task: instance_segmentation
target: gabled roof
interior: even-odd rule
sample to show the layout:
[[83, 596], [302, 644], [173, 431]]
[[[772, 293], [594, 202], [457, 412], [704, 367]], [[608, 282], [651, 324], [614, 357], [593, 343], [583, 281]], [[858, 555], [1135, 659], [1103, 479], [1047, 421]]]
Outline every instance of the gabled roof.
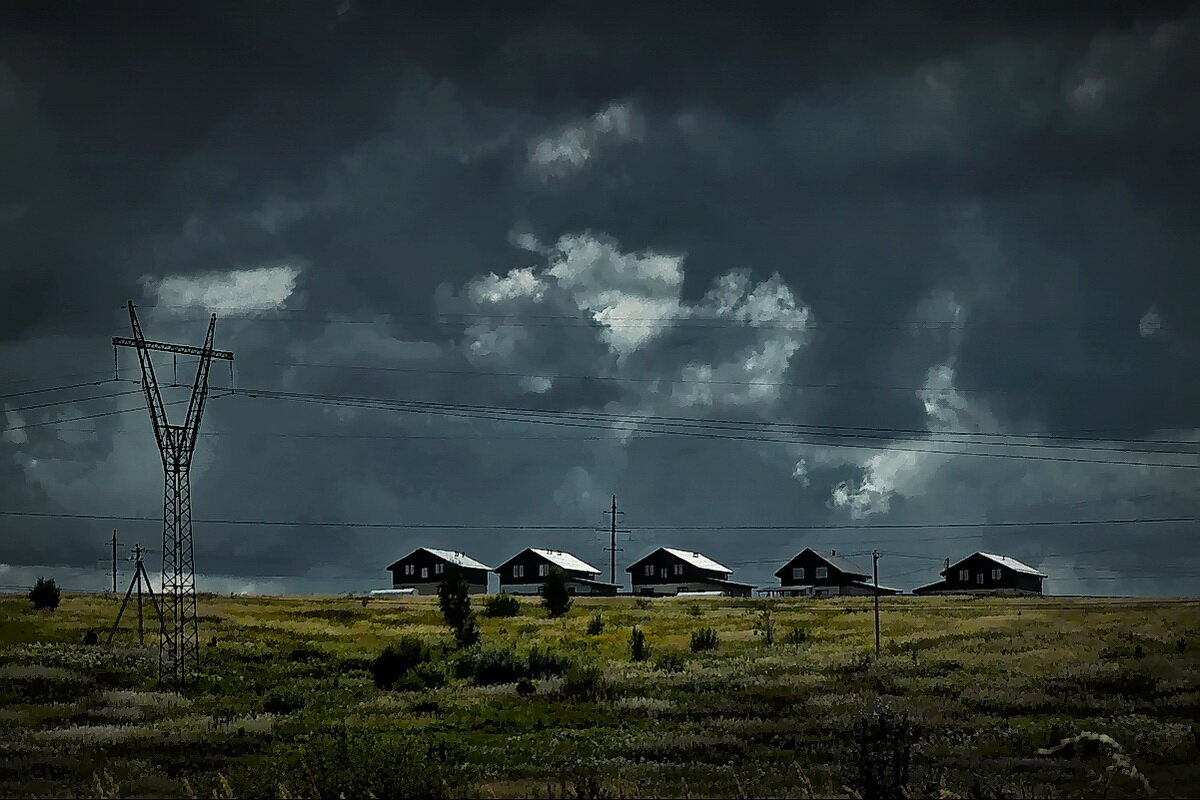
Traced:
[[515, 555], [496, 568], [496, 571], [525, 552], [530, 552], [535, 554], [564, 570], [570, 572], [585, 572], [599, 575], [601, 571], [571, 554], [564, 551], [536, 548], [528, 548]]
[[866, 578], [869, 574], [858, 565], [846, 558], [831, 554], [823, 554], [810, 547], [806, 547], [773, 574], [777, 577], [781, 577], [788, 566], [806, 552], [810, 552], [834, 568], [848, 575]]
[[471, 558], [462, 552], [423, 547], [418, 547], [412, 552], [390, 565], [388, 569], [392, 569], [419, 552], [425, 552], [456, 566], [466, 569], [476, 569], [491, 570], [491, 568]]
[[491, 568], [459, 551], [452, 551], [430, 548], [420, 548], [450, 563], [463, 568], [490, 570]]
[[1047, 578], [1046, 575], [1011, 557], [979, 551], [958, 561], [941, 571], [941, 575], [948, 575], [965, 561], [976, 556], [981, 556], [1015, 572]]
[[626, 568], [627, 573], [633, 571], [636, 566], [660, 551], [666, 552], [685, 562], [704, 570], [732, 574], [733, 571], [712, 559], [697, 552], [683, 550], [667, 547], [659, 547]]

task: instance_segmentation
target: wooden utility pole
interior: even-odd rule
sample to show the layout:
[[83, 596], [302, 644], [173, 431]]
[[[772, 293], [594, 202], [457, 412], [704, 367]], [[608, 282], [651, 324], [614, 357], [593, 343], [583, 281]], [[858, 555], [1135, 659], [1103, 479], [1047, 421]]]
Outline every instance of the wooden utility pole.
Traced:
[[875, 656], [877, 660], [880, 658], [881, 650], [880, 605], [879, 594], [878, 571], [878, 564], [879, 554], [877, 550], [873, 550], [872, 553], [874, 596], [874, 615], [875, 637]]
[[135, 573], [128, 588], [113, 626], [110, 630], [107, 643], [111, 644], [126, 607], [135, 589], [137, 597], [138, 635], [139, 644], [144, 644], [143, 593], [143, 580], [151, 603], [159, 620], [160, 634], [162, 633], [163, 623], [162, 609], [158, 605], [149, 577], [145, 570], [142, 555], [144, 551], [138, 543], [134, 548]]

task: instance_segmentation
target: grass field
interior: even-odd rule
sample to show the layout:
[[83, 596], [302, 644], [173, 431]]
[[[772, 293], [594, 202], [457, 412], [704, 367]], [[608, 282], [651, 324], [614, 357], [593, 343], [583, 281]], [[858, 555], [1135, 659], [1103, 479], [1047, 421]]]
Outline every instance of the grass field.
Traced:
[[[505, 663], [503, 658], [455, 651], [434, 599], [373, 600], [366, 606], [354, 598], [201, 598], [202, 681], [184, 696], [156, 690], [153, 649], [139, 648], [128, 624], [109, 650], [102, 633], [116, 613], [115, 599], [66, 595], [57, 611], [33, 611], [23, 597], [0, 598], [0, 792], [7, 796], [169, 796], [465, 794], [471, 796], [852, 796], [883, 765], [913, 796], [980, 797], [1143, 796], [1193, 796], [1200, 788], [1200, 604], [1194, 600], [886, 598], [883, 604], [884, 653], [874, 662], [870, 600], [578, 599], [565, 619], [549, 619], [534, 599], [524, 599], [517, 617], [481, 618], [482, 650], [509, 649], [524, 660], [536, 648], [540, 679], [490, 684], [480, 663]], [[377, 689], [370, 669], [381, 649], [409, 635], [422, 638], [433, 658], [390, 690]], [[630, 634], [636, 624], [653, 650], [646, 661], [631, 661]], [[711, 627], [718, 633], [716, 649], [692, 652], [692, 632]], [[1050, 755], [1037, 752], [1082, 732], [1106, 734]], [[101, 632], [101, 645], [82, 644], [89, 629]], [[770, 609], [774, 643], [765, 642], [766, 609]]]

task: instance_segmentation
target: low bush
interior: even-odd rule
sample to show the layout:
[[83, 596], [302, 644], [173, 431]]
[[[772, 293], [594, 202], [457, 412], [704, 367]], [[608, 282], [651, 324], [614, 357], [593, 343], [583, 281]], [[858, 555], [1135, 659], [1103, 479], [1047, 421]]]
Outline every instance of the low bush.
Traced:
[[803, 644], [807, 641], [808, 635], [805, 628], [795, 627], [788, 630], [784, 637], [784, 643], [795, 645]]
[[692, 632], [690, 645], [692, 652], [698, 652], [714, 650], [718, 647], [719, 642], [719, 638], [715, 628], [707, 627]]
[[594, 636], [601, 634], [604, 629], [604, 621], [601, 614], [596, 614], [589, 621], [586, 631], [587, 635]]
[[306, 698], [293, 687], [281, 686], [273, 689], [267, 694], [263, 701], [263, 711], [267, 713], [285, 715], [299, 710], [306, 705]]
[[685, 660], [681, 654], [677, 653], [667, 653], [659, 657], [655, 665], [655, 669], [660, 671], [674, 673], [682, 672], [685, 668]]
[[455, 663], [455, 674], [461, 678], [468, 678], [478, 685], [493, 685], [518, 682], [523, 679], [532, 679], [554, 677], [566, 674], [574, 665], [569, 657], [552, 651], [535, 648], [525, 658], [512, 649], [476, 649], [463, 654]]
[[537, 678], [557, 677], [567, 673], [574, 664], [567, 655], [555, 653], [548, 648], [544, 650], [533, 648], [526, 659], [528, 677]]
[[525, 697], [531, 696], [536, 692], [536, 688], [532, 681], [523, 678], [516, 683], [516, 691], [518, 695]]
[[572, 669], [565, 678], [558, 692], [563, 699], [592, 701], [610, 699], [615, 695], [615, 688], [613, 684], [606, 676], [601, 668], [596, 666], [585, 666]]
[[459, 749], [426, 737], [365, 732], [339, 728], [332, 732], [306, 736], [294, 744], [279, 748], [235, 788], [233, 796], [280, 796], [283, 789], [288, 796], [323, 798], [366, 797], [404, 797], [437, 798], [459, 797], [472, 793], [461, 768], [464, 758]]
[[914, 739], [913, 726], [906, 715], [881, 708], [863, 714], [856, 727], [856, 746], [850, 758], [846, 778], [859, 797], [889, 800], [910, 797], [909, 786]]
[[28, 591], [27, 597], [32, 602], [34, 610], [54, 610], [60, 605], [61, 597], [61, 591], [54, 579], [50, 578], [39, 577], [32, 588]]
[[638, 597], [633, 601], [636, 607], [641, 610], [646, 610], [651, 607], [652, 601], [646, 597]]
[[631, 659], [636, 662], [643, 662], [650, 658], [652, 648], [646, 638], [644, 633], [640, 628], [635, 626], [631, 631], [630, 640], [630, 647]]
[[456, 675], [461, 678], [470, 678], [478, 685], [491, 685], [513, 683], [526, 676], [528, 665], [516, 652], [510, 649], [493, 649], [474, 649], [465, 653], [455, 663]]
[[412, 670], [430, 661], [432, 657], [430, 649], [422, 640], [414, 636], [405, 636], [395, 645], [389, 646], [375, 659], [371, 666], [372, 677], [377, 688], [390, 689], [403, 677]]
[[483, 616], [491, 618], [499, 618], [514, 617], [521, 614], [521, 603], [516, 597], [506, 594], [490, 595], [484, 603]]

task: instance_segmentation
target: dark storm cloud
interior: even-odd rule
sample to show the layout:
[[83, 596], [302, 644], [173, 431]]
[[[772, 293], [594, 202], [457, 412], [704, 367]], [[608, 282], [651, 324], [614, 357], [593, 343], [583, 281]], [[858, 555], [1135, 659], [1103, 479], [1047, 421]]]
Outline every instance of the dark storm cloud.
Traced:
[[[1083, 430], [1195, 437], [1198, 274], [1195, 270], [1197, 17], [1186, 5], [1091, 4], [1082, 15], [1021, 3], [967, 11], [944, 4], [811, 4], [787, 13], [719, 6], [683, 16], [667, 4], [499, 6], [386, 5], [351, 1], [294, 5], [35, 4], [8, 8], [0, 80], [3, 260], [0, 368], [13, 379], [108, 368], [104, 342], [128, 326], [117, 306], [133, 296], [152, 338], [198, 340], [206, 307], [219, 305], [218, 344], [236, 351], [240, 385], [308, 392], [561, 409], [995, 433]], [[592, 524], [615, 491], [635, 523], [1002, 520], [1194, 514], [1187, 471], [917, 454], [929, 441], [916, 433], [858, 449], [662, 437], [626, 440], [608, 431], [512, 425], [235, 397], [213, 401], [193, 476], [198, 517], [350, 521]], [[129, 414], [21, 430], [22, 425], [135, 404], [137, 397], [7, 414], [0, 455], [4, 508], [155, 514], [162, 486], [145, 418]], [[197, 542], [201, 573], [327, 575], [334, 590], [435, 534], [293, 527], [256, 530], [209, 526]], [[1105, 588], [1087, 568], [1123, 563], [1122, 552], [1078, 557], [1078, 534], [1042, 529], [961, 539], [932, 531], [908, 538], [908, 549], [939, 558], [984, 545], [1057, 570], [1058, 591]], [[692, 546], [732, 562], [785, 556], [809, 542], [851, 551], [889, 535], [637, 533], [631, 551], [662, 542]], [[0, 519], [0, 557], [11, 564], [91, 563], [104, 526]], [[438, 541], [495, 562], [527, 543], [566, 547], [595, 562], [601, 553], [591, 534], [437, 533]], [[1180, 530], [1098, 529], [1090, 550], [1136, 541], [1140, 553], [1177, 547]], [[1141, 582], [1133, 590], [1191, 591], [1184, 582]], [[606, 324], [610, 316], [648, 319], [643, 328]], [[391, 371], [310, 368], [309, 363], [381, 367]], [[771, 565], [745, 565], [745, 575], [764, 580]]]

